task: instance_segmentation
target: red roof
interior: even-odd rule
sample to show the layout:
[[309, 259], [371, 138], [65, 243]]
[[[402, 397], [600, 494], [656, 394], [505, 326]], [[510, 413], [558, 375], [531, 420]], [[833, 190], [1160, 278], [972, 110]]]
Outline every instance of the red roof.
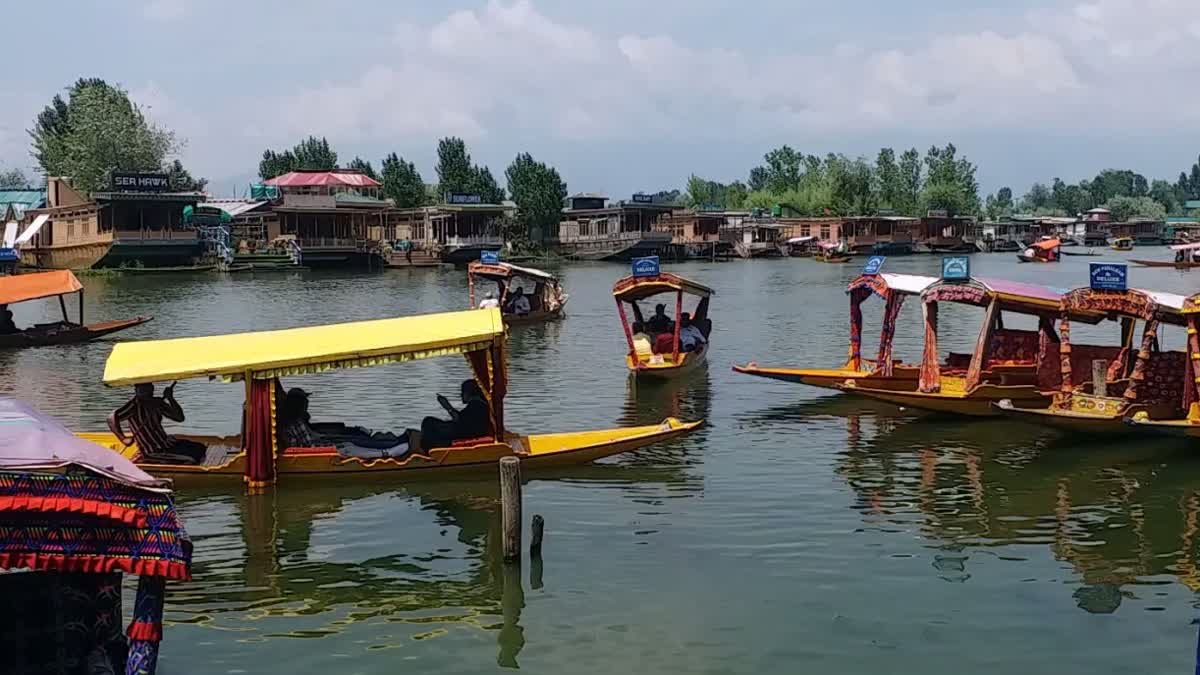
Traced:
[[266, 185], [285, 187], [334, 186], [367, 187], [380, 187], [381, 183], [362, 173], [345, 171], [332, 170], [330, 171], [294, 171], [265, 181]]

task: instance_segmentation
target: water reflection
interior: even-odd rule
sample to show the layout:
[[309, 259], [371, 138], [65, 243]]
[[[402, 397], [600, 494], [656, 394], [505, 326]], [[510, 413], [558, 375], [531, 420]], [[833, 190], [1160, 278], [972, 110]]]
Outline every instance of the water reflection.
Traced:
[[1145, 443], [1135, 453], [1120, 447], [1089, 446], [1086, 451], [1065, 451], [1051, 444], [1038, 428], [1001, 421], [985, 421], [966, 425], [926, 421], [922, 424], [906, 425], [847, 448], [836, 470], [854, 490], [865, 531], [892, 532], [917, 531], [932, 542], [934, 572], [946, 581], [961, 582], [971, 579], [971, 558], [983, 554], [1014, 562], [1026, 561], [1022, 546], [1044, 546], [1076, 573], [1080, 587], [1072, 594], [1079, 608], [1092, 613], [1114, 613], [1126, 598], [1148, 597], [1170, 577], [1194, 591], [1199, 590], [1197, 537], [1200, 491], [1189, 477], [1191, 457], [1173, 442]]

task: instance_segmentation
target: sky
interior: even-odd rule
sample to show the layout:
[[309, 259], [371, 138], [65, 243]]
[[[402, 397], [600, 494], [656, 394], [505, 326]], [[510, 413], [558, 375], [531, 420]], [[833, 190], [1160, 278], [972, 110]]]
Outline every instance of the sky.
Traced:
[[153, 120], [185, 141], [178, 155], [193, 174], [209, 178], [211, 193], [239, 196], [254, 177], [264, 149], [286, 149], [308, 134], [327, 137], [344, 162], [359, 154], [376, 165], [390, 151], [415, 162], [427, 182], [435, 182], [436, 140], [450, 134], [464, 138], [473, 157], [500, 177], [515, 155], [524, 151], [558, 168], [572, 191], [597, 191], [618, 198], [640, 191], [683, 188], [690, 173], [721, 181], [744, 180], [766, 151], [783, 144], [814, 155], [835, 152], [873, 159], [881, 146], [922, 149], [952, 141], [976, 165], [984, 192], [1008, 185], [1022, 195], [1033, 181], [1080, 180], [1107, 168], [1130, 168], [1152, 177], [1174, 178], [1200, 155], [1200, 17], [1195, 0], [746, 0], [607, 0], [598, 4], [567, 0], [358, 0], [352, 4], [305, 0], [122, 0], [80, 0], [48, 36], [44, 6], [25, 2], [6, 9], [8, 24], [32, 28], [6, 34], [10, 53], [31, 55], [0, 77], [0, 169], [32, 167], [27, 130], [49, 99], [83, 75], [100, 77], [125, 87]]

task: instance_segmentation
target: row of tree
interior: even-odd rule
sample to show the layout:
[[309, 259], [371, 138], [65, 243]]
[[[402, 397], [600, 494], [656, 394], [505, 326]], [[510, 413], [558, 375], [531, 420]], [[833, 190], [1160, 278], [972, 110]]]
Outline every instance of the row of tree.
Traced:
[[1181, 172], [1176, 182], [1160, 179], [1148, 180], [1145, 176], [1130, 170], [1103, 170], [1092, 179], [1069, 184], [1056, 177], [1049, 185], [1035, 182], [1021, 199], [1014, 203], [1011, 190], [1003, 189], [987, 200], [988, 217], [1002, 217], [1016, 211], [1038, 215], [1072, 215], [1097, 207], [1105, 207], [1111, 209], [1114, 220], [1126, 220], [1137, 217], [1160, 219], [1172, 214], [1184, 214], [1187, 201], [1200, 199], [1200, 161], [1193, 164], [1189, 172]]

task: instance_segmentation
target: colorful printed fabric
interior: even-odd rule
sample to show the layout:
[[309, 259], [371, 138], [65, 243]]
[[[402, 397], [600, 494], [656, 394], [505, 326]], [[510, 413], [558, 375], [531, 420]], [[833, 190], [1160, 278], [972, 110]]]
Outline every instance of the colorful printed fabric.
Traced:
[[0, 613], [0, 672], [54, 675], [89, 672], [123, 672], [127, 646], [121, 631], [121, 574], [45, 573], [12, 573], [0, 575], [0, 590], [10, 611]]
[[940, 377], [941, 371], [938, 361], [938, 315], [939, 305], [935, 302], [926, 302], [923, 304], [925, 329], [924, 340], [924, 348], [918, 383], [919, 391], [926, 393], [940, 392]]
[[894, 365], [892, 360], [894, 332], [897, 319], [905, 301], [905, 295], [892, 293], [888, 297], [883, 316], [879, 352], [877, 364], [877, 369], [880, 374], [886, 377], [892, 376], [894, 372]]
[[857, 287], [850, 291], [850, 330], [847, 363], [849, 368], [856, 371], [861, 369], [862, 362], [861, 353], [863, 315], [861, 305], [864, 301], [871, 296], [872, 290], [868, 287]]
[[104, 573], [121, 572], [175, 579], [190, 579], [191, 545], [168, 495], [133, 488], [113, 480], [89, 473], [58, 474], [26, 472], [0, 472], [0, 569], [25, 569], [47, 571]]
[[165, 590], [165, 582], [162, 578], [152, 577], [141, 577], [139, 581], [137, 597], [133, 618], [128, 631], [130, 642], [125, 675], [152, 675], [156, 670], [160, 642], [162, 638], [162, 624]]

